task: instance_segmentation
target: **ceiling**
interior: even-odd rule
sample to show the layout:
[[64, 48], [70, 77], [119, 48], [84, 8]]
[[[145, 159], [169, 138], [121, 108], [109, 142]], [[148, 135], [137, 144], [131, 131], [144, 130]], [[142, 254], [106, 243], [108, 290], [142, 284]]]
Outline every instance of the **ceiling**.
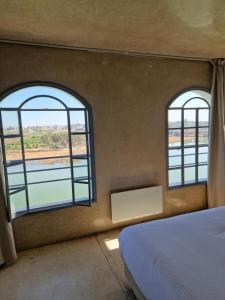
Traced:
[[225, 5], [224, 0], [25, 0], [21, 1], [15, 0], [0, 0], [0, 39], [17, 40], [31, 42], [56, 44], [79, 47], [104, 49], [135, 52], [203, 58], [225, 57]]

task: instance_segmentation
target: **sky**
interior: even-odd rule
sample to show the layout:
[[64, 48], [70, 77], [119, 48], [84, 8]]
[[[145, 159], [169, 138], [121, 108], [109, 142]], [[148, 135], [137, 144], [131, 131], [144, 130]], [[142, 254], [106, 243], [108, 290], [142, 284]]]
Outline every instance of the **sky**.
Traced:
[[[0, 108], [9, 107], [14, 108], [18, 108], [20, 104], [22, 104], [24, 100], [37, 95], [41, 95], [40, 96], [29, 101], [23, 105], [23, 108], [30, 109], [64, 109], [64, 106], [58, 101], [47, 96], [55, 97], [63, 101], [69, 108], [84, 108], [84, 106], [74, 95], [70, 94], [63, 90], [54, 87], [44, 86], [30, 86], [16, 91], [5, 97], [0, 103]], [[62, 126], [67, 125], [67, 120], [66, 111], [50, 111], [46, 112], [40, 111], [22, 112], [22, 120], [23, 126], [50, 126], [57, 125]], [[177, 97], [171, 104], [169, 108], [180, 107], [189, 99], [193, 97], [200, 97], [209, 98], [210, 95], [202, 91], [189, 91]], [[17, 112], [3, 112], [2, 115], [5, 127], [10, 126], [16, 127], [18, 122], [17, 116]], [[80, 123], [84, 123], [84, 116], [83, 112], [73, 112], [71, 115], [71, 124]], [[181, 119], [180, 112], [173, 110], [169, 111], [169, 122], [175, 122]], [[197, 98], [187, 104], [186, 106], [199, 106], [203, 108], [207, 106], [205, 102]], [[208, 121], [208, 111], [203, 109], [200, 113], [201, 121]], [[185, 111], [185, 118], [192, 122], [194, 119], [193, 111]]]
[[[205, 122], [209, 120], [209, 114], [208, 107], [209, 107], [205, 101], [200, 99], [195, 97], [197, 97], [202, 97], [207, 98], [204, 96], [210, 97], [210, 95], [204, 94], [206, 92], [200, 92], [190, 91], [183, 94], [178, 97], [171, 103], [169, 112], [168, 114], [169, 122], [177, 122], [181, 121], [181, 109], [177, 110], [171, 110], [174, 108], [182, 108], [184, 104], [184, 108], [192, 108], [194, 109], [192, 110], [186, 109], [188, 110], [184, 110], [184, 119], [188, 121], [195, 121], [196, 119], [195, 110], [194, 108], [201, 108], [199, 111], [199, 121]], [[196, 98], [192, 100], [188, 101], [192, 97]], [[200, 94], [203, 93], [203, 95]], [[209, 98], [208, 101], [210, 100]]]
[[[180, 121], [181, 123], [181, 110], [177, 111], [178, 110], [169, 110], [169, 122], [176, 122]], [[188, 120], [189, 121], [195, 121], [195, 110], [185, 110], [184, 113], [184, 119]], [[199, 121], [208, 121], [209, 114], [208, 109], [203, 109], [199, 111]]]
[[[64, 101], [68, 107], [75, 108], [84, 108], [83, 104], [77, 99], [73, 96], [61, 90], [54, 88], [44, 86], [46, 87], [31, 87], [23, 89], [11, 94], [2, 100], [0, 104], [0, 108], [14, 108], [18, 108], [21, 103], [26, 99], [35, 95], [49, 95], [57, 98]], [[50, 111], [46, 112], [42, 111], [22, 111], [21, 113], [23, 126], [51, 126], [55, 125], [62, 126], [67, 125], [67, 111]], [[54, 99], [46, 97], [40, 97], [33, 99], [24, 104], [22, 108], [27, 109], [65, 109], [65, 107], [58, 101]], [[10, 126], [17, 127], [18, 125], [18, 120], [16, 111], [14, 112], [9, 112], [4, 111], [2, 114], [3, 123], [6, 128]], [[80, 123], [84, 123], [84, 113], [81, 111], [74, 111], [70, 113], [71, 124]]]
[[[51, 126], [55, 125], [62, 126], [67, 125], [67, 112], [65, 111], [22, 111], [21, 114], [22, 120], [22, 124], [24, 127], [31, 126]], [[7, 111], [9, 112], [2, 112], [2, 116], [3, 124], [5, 128], [12, 126], [13, 127], [18, 127], [18, 123], [17, 112]], [[84, 113], [80, 111], [76, 111], [75, 113], [74, 111], [70, 113], [71, 124], [74, 124], [79, 123], [84, 124]]]
[[[57, 126], [67, 125], [67, 112], [65, 111], [47, 111], [49, 112], [43, 111], [23, 111], [21, 114], [22, 118], [22, 122], [23, 126], [48, 126], [59, 125]], [[71, 117], [70, 115], [71, 120], [71, 124], [79, 123], [83, 123], [84, 125], [84, 113], [82, 112], [71, 112]]]

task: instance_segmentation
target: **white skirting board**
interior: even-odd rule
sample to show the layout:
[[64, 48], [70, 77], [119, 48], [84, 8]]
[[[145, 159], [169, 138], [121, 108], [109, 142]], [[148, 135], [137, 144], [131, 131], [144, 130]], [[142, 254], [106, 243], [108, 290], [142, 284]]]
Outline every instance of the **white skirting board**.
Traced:
[[112, 219], [112, 223], [116, 223], [130, 220], [147, 216], [150, 216], [154, 214], [162, 213], [163, 209], [162, 186], [154, 186], [156, 187], [151, 187], [133, 190], [111, 194], [111, 203]]

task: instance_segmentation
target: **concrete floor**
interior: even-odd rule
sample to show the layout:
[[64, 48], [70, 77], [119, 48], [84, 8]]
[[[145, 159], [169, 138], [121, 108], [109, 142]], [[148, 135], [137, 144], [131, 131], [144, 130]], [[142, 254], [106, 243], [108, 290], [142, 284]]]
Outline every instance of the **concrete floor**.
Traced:
[[0, 271], [0, 300], [7, 300], [85, 300], [134, 300], [135, 298], [132, 292], [129, 288], [124, 277], [122, 262], [119, 255], [117, 236], [118, 237], [119, 231], [118, 230], [61, 243], [20, 252], [18, 261], [14, 264]]

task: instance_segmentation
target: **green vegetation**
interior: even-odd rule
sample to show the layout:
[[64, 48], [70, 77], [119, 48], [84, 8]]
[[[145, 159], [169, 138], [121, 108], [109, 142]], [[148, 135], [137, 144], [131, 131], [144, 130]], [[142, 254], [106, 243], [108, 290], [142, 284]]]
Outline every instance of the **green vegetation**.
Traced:
[[[50, 132], [52, 131], [42, 131], [40, 130], [36, 132], [28, 132], [28, 131], [24, 133], [24, 143], [25, 149], [29, 150], [34, 149], [62, 149], [67, 148], [69, 143], [68, 140], [68, 132], [65, 130]], [[10, 139], [6, 139], [5, 142], [6, 150], [9, 151], [16, 150], [20, 150], [21, 148], [21, 143], [20, 138], [14, 138]], [[83, 135], [77, 135], [72, 138], [73, 144], [74, 142], [76, 146], [81, 146], [85, 144], [85, 136]]]
[[59, 149], [64, 148], [68, 146], [68, 136], [67, 132], [57, 132], [51, 133], [49, 132], [47, 133], [29, 134], [24, 137], [24, 144], [26, 149], [35, 149], [39, 148], [54, 149]]

